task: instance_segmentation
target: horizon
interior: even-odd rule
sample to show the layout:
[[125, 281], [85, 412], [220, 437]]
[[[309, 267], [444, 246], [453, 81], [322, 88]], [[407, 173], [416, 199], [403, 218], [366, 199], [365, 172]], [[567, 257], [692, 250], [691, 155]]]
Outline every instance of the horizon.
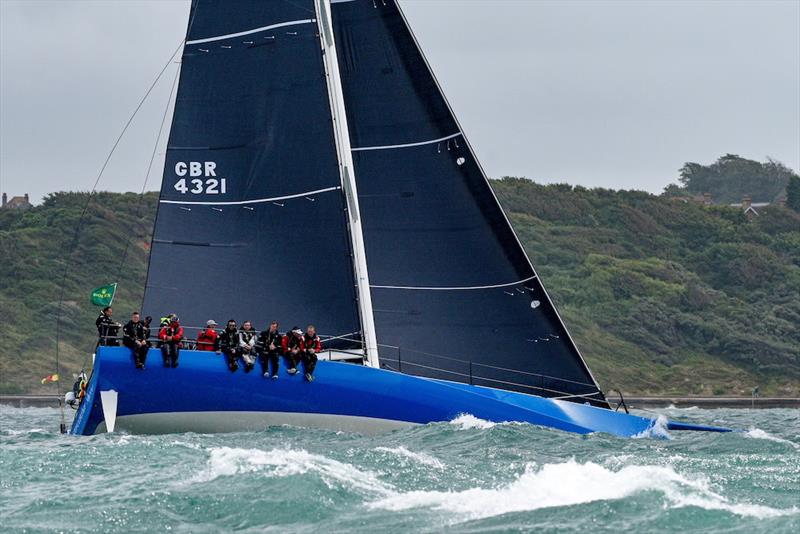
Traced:
[[[482, 164], [490, 177], [521, 176], [541, 184], [560, 183], [617, 190], [640, 190], [659, 195], [666, 185], [677, 182], [679, 168], [688, 160], [707, 165], [728, 152], [761, 162], [770, 157], [800, 172], [800, 43], [800, 2], [586, 2], [422, 2], [407, 0], [400, 3]], [[189, 4], [184, 0], [168, 2], [28, 2], [0, 1], [0, 189], [14, 196], [28, 192], [34, 204], [55, 190], [89, 190], [120, 129], [169, 53], [184, 36]], [[176, 68], [170, 65], [118, 148], [97, 189], [113, 191], [140, 190]], [[161, 183], [164, 138], [149, 178], [152, 188]], [[442, 20], [458, 31], [441, 32]], [[35, 26], [38, 39], [27, 38]]]

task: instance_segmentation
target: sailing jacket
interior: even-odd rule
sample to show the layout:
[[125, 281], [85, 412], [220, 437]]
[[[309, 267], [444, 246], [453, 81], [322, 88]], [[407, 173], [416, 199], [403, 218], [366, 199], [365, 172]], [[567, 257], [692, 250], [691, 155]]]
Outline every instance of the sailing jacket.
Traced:
[[315, 334], [314, 336], [309, 336], [306, 332], [303, 336], [302, 345], [303, 343], [303, 350], [308, 350], [313, 349], [318, 354], [321, 350], [321, 341], [319, 337]]
[[[170, 325], [162, 328], [159, 333], [159, 338], [162, 342], [176, 344], [182, 348], [182, 344], [181, 342], [184, 336], [184, 331], [183, 327], [178, 324], [175, 326]], [[172, 336], [172, 341], [167, 341], [166, 339], [168, 336]]]
[[272, 332], [268, 329], [261, 332], [258, 339], [257, 346], [258, 350], [265, 353], [274, 352], [269, 349], [270, 344], [274, 344], [276, 353], [281, 352], [284, 337], [278, 331]]
[[118, 344], [117, 340], [105, 338], [117, 337], [120, 325], [111, 318], [102, 313], [101, 313], [96, 320], [95, 324], [97, 328], [99, 337], [101, 338], [101, 344], [106, 345], [116, 345]]
[[132, 347], [136, 346], [136, 341], [146, 341], [149, 336], [149, 329], [141, 321], [136, 323], [131, 320], [123, 328], [123, 344], [126, 346]]
[[241, 329], [238, 335], [238, 343], [239, 347], [243, 350], [247, 350], [246, 347], [250, 345], [251, 350], [255, 348], [256, 342], [257, 332], [253, 329], [249, 330], [245, 330]]
[[290, 333], [283, 337], [282, 342], [282, 349], [284, 354], [288, 354], [292, 349], [297, 348], [302, 352], [305, 349], [302, 337], [298, 338], [293, 334]]
[[218, 346], [220, 350], [226, 350], [231, 351], [236, 350], [239, 341], [238, 336], [238, 330], [236, 329], [230, 330], [226, 327], [227, 328], [220, 332], [218, 340]]
[[214, 328], [208, 328], [199, 332], [197, 338], [197, 345], [196, 350], [201, 351], [213, 351], [217, 350], [219, 341], [219, 334]]

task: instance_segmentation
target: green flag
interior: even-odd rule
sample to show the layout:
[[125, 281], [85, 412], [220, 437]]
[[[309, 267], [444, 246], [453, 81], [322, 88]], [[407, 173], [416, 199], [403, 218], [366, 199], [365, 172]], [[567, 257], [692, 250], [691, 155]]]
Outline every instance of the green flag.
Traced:
[[92, 304], [99, 306], [110, 306], [113, 300], [117, 286], [117, 282], [99, 287], [93, 290], [91, 296]]

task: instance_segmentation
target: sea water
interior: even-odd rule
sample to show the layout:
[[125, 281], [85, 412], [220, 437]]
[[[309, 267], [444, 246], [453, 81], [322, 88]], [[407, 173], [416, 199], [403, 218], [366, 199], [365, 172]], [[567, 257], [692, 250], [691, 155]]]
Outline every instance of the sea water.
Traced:
[[234, 532], [479, 532], [532, 531], [543, 532], [800, 532], [800, 411], [792, 409], [752, 410], [665, 409], [657, 412], [674, 419], [743, 429], [729, 434], [657, 431], [631, 440], [601, 434], [584, 436], [517, 423], [494, 424], [465, 414], [454, 420], [375, 436], [288, 427], [267, 428], [260, 432], [208, 435], [202, 434], [65, 436], [57, 433], [60, 416], [57, 409], [0, 407], [0, 532]]

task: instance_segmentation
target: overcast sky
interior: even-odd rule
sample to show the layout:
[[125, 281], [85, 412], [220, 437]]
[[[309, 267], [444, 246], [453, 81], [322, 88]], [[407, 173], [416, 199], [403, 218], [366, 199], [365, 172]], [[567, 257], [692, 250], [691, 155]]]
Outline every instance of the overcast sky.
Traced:
[[[489, 176], [518, 175], [541, 181], [657, 191], [677, 178], [677, 169], [686, 161], [710, 162], [728, 151], [759, 160], [768, 156], [800, 169], [800, 0], [758, 1], [437, 1], [403, 0], [401, 5]], [[188, 0], [74, 1], [0, 0], [0, 189], [14, 195], [29, 192], [36, 201], [52, 190], [89, 190], [109, 150], [138, 101], [184, 35], [189, 4]], [[100, 190], [140, 190], [176, 66], [172, 64], [131, 127], [100, 183]], [[148, 190], [159, 187], [164, 154], [158, 159]]]

